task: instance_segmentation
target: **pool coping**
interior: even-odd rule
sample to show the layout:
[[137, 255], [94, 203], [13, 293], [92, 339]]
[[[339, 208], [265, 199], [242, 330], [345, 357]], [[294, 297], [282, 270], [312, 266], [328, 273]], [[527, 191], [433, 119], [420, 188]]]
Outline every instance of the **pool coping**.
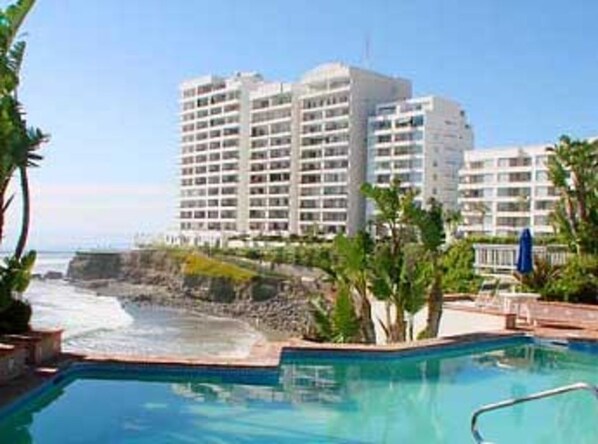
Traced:
[[23, 384], [21, 389], [4, 399], [0, 399], [0, 420], [5, 418], [48, 390], [76, 374], [96, 370], [102, 370], [119, 372], [144, 371], [163, 374], [225, 377], [232, 382], [244, 377], [254, 378], [277, 375], [281, 365], [285, 359], [306, 358], [338, 360], [347, 359], [383, 359], [420, 358], [448, 351], [456, 351], [505, 345], [519, 341], [523, 344], [537, 342], [568, 346], [572, 343], [579, 343], [575, 349], [583, 351], [585, 347], [593, 347], [594, 342], [598, 345], [598, 340], [579, 338], [565, 338], [552, 335], [545, 335], [522, 331], [503, 330], [494, 332], [465, 334], [406, 343], [383, 345], [315, 343], [299, 340], [280, 342], [258, 343], [252, 349], [247, 358], [213, 358], [191, 359], [175, 357], [137, 357], [106, 355], [87, 355], [63, 354], [54, 365], [34, 368], [24, 377], [10, 381], [6, 386]]

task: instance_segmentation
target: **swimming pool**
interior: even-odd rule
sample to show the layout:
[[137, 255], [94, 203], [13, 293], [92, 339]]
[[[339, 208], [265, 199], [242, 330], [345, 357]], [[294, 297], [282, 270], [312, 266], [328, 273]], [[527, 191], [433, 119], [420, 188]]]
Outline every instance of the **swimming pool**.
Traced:
[[[189, 368], [113, 365], [77, 365], [37, 393], [0, 413], [0, 442], [13, 444], [124, 443], [352, 443], [473, 443], [469, 428], [472, 411], [481, 405], [579, 381], [598, 383], [598, 354], [595, 347], [579, 347], [582, 351], [536, 344], [532, 339], [520, 337], [441, 350], [419, 350], [408, 353], [335, 353], [300, 350], [286, 350], [278, 367], [258, 369], [193, 369]], [[485, 437], [496, 443], [598, 443], [598, 403], [589, 393], [575, 392], [487, 414], [479, 422]]]

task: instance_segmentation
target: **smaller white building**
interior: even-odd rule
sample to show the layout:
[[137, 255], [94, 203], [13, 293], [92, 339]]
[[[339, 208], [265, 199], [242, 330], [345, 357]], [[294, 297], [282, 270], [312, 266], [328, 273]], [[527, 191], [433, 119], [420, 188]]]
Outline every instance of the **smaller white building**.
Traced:
[[[458, 173], [463, 163], [464, 152], [473, 149], [473, 133], [463, 108], [457, 103], [440, 97], [430, 96], [377, 105], [374, 115], [369, 118], [368, 135], [368, 182], [377, 185], [389, 184], [394, 178], [399, 178], [402, 187], [416, 189], [419, 193], [418, 199], [423, 205], [433, 197], [447, 208], [456, 209], [458, 197]], [[368, 214], [372, 214], [373, 206], [368, 201]]]
[[462, 231], [467, 234], [502, 236], [507, 235], [516, 236], [526, 227], [530, 228], [535, 235], [550, 234], [554, 232], [549, 220], [549, 215], [558, 199], [557, 194], [548, 176], [547, 164], [549, 144], [543, 145], [474, 150], [465, 153], [465, 163], [459, 174], [459, 203], [463, 218]]

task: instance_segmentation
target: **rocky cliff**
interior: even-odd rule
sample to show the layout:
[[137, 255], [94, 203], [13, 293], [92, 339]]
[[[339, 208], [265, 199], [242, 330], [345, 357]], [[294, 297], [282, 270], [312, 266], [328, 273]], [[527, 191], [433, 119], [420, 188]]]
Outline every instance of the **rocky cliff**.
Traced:
[[124, 252], [78, 252], [68, 266], [67, 278], [77, 285], [93, 289], [99, 293], [122, 297], [138, 303], [150, 303], [194, 309], [209, 314], [242, 318], [260, 326], [280, 332], [286, 332], [296, 336], [303, 336], [312, 328], [308, 300], [308, 296], [313, 290], [295, 278], [257, 272], [253, 270], [245, 270], [226, 262], [202, 256], [191, 257], [172, 250], [136, 250]]

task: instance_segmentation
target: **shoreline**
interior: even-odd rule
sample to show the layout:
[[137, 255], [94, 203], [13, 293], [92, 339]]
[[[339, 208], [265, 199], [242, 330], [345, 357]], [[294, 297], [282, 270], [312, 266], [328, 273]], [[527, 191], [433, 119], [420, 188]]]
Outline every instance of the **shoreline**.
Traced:
[[237, 304], [212, 302], [196, 299], [192, 299], [183, 295], [177, 295], [161, 286], [131, 283], [113, 280], [97, 281], [86, 281], [66, 280], [65, 282], [76, 288], [93, 292], [98, 296], [115, 297], [126, 310], [126, 306], [143, 307], [151, 307], [182, 310], [201, 315], [219, 318], [237, 320], [243, 322], [261, 334], [266, 342], [273, 342], [284, 341], [300, 337], [296, 332], [274, 328], [261, 321], [257, 312], [252, 316], [247, 314], [247, 309], [256, 304], [241, 300], [241, 306]]

